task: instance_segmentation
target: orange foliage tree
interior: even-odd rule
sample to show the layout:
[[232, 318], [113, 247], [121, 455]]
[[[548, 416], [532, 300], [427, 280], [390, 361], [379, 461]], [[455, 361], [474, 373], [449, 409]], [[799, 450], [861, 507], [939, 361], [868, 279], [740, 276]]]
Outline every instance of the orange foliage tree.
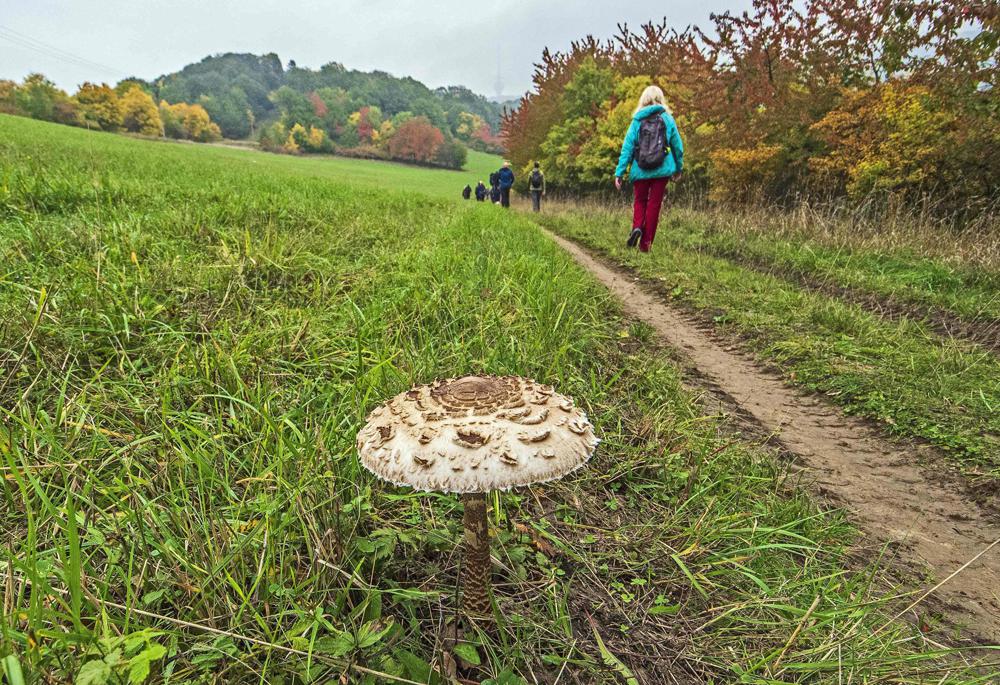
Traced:
[[425, 117], [414, 117], [402, 123], [386, 144], [386, 148], [391, 157], [397, 159], [422, 163], [430, 163], [434, 161], [438, 150], [444, 142], [444, 136], [442, 132], [431, 124]]

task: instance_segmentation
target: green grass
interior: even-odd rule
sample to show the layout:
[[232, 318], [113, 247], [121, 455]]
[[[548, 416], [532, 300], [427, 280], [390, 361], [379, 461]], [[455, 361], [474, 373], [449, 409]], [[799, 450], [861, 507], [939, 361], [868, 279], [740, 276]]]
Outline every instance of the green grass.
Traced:
[[276, 155], [281, 161], [244, 159], [242, 155], [251, 155], [257, 151], [232, 148], [233, 162], [240, 163], [263, 164], [267, 168], [281, 169], [289, 172], [320, 176], [357, 186], [377, 190], [389, 189], [411, 191], [444, 198], [461, 198], [461, 191], [467, 183], [474, 188], [479, 179], [488, 185], [489, 174], [501, 167], [502, 159], [498, 156], [469, 149], [465, 170], [459, 171], [427, 168], [411, 165], [373, 160], [362, 160], [333, 156], [292, 156]]
[[701, 247], [714, 239], [689, 224], [689, 213], [669, 214], [661, 224], [654, 251], [648, 256], [624, 248], [627, 216], [596, 210], [545, 215], [539, 220], [560, 233], [592, 247], [660, 284], [671, 296], [709, 316], [720, 329], [742, 337], [762, 358], [774, 362], [789, 380], [808, 389], [824, 393], [853, 413], [881, 421], [890, 432], [927, 440], [953, 456], [956, 465], [973, 473], [1000, 473], [1000, 359], [975, 343], [936, 335], [922, 322], [906, 318], [892, 322], [836, 297], [803, 289], [795, 282], [712, 254]]
[[622, 682], [629, 672], [645, 683], [683, 676], [702, 682], [920, 682], [985, 683], [992, 675], [965, 670], [908, 624], [890, 622], [894, 588], [876, 564], [855, 570], [846, 555], [855, 535], [838, 514], [820, 512], [767, 450], [741, 439], [681, 388], [678, 370], [657, 353], [648, 328], [624, 320], [610, 296], [524, 217], [401, 189], [446, 187], [440, 172], [400, 168], [393, 188], [367, 187], [353, 161], [339, 179], [330, 160], [277, 157], [209, 147], [157, 144], [0, 116], [0, 409], [0, 542], [3, 546], [0, 657], [8, 674], [17, 664], [31, 683], [90, 678], [88, 682], [327, 682], [442, 681], [440, 626], [453, 615], [461, 516], [455, 497], [415, 493], [378, 482], [358, 466], [353, 440], [368, 409], [411, 384], [468, 372], [518, 373], [553, 383], [585, 406], [604, 441], [592, 465], [561, 482], [494, 498], [496, 630], [469, 631], [455, 653], [462, 677], [471, 682]]
[[819, 282], [854, 289], [909, 304], [922, 305], [932, 312], [939, 310], [953, 314], [967, 322], [983, 321], [989, 323], [1000, 321], [1000, 274], [956, 260], [918, 254], [919, 247], [891, 250], [854, 247], [848, 244], [833, 244], [805, 235], [786, 234], [777, 237], [768, 230], [756, 230], [753, 221], [735, 222], [714, 221], [708, 215], [691, 212], [684, 214], [684, 221], [674, 223], [670, 232], [660, 237], [686, 249], [707, 251], [718, 256], [807, 276]]

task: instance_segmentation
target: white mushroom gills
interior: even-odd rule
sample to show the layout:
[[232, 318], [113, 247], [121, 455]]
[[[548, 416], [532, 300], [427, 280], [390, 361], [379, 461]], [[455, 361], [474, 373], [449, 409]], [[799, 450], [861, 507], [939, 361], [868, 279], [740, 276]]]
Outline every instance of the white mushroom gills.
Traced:
[[463, 494], [466, 547], [463, 608], [472, 615], [485, 615], [489, 608], [489, 543], [486, 528], [486, 492], [555, 480], [587, 463], [599, 442], [586, 415], [567, 397], [556, 393], [552, 387], [517, 376], [466, 376], [418, 386], [393, 398], [373, 411], [356, 439], [361, 463], [376, 475], [396, 485], [406, 485], [419, 490], [459, 493]]

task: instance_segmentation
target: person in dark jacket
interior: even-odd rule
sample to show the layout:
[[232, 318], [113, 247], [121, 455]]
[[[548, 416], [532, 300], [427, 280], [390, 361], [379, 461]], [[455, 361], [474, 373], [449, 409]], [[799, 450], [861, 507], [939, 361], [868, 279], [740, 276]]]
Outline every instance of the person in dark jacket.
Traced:
[[471, 186], [467, 184], [462, 191], [462, 195], [463, 199], [468, 200], [470, 199], [472, 194], [472, 190]]
[[510, 167], [510, 161], [504, 161], [502, 168], [498, 172], [501, 205], [506, 208], [510, 208], [510, 192], [515, 180], [514, 174]]
[[[656, 86], [649, 86], [643, 91], [624, 140], [615, 174], [615, 187], [620, 190], [626, 172], [633, 184], [634, 194], [632, 229], [626, 244], [633, 248], [637, 242], [641, 252], [648, 252], [655, 237], [662, 203], [668, 181], [679, 179], [683, 168], [683, 145], [675, 122], [667, 107], [662, 90]], [[665, 154], [661, 163], [653, 169], [642, 169], [634, 159], [639, 148], [639, 133], [643, 120], [652, 117], [661, 117], [663, 121]]]
[[475, 189], [475, 196], [477, 201], [482, 202], [484, 201], [487, 195], [487, 189], [484, 183], [480, 180], [477, 185]]
[[541, 197], [545, 194], [545, 181], [543, 173], [541, 172], [539, 163], [535, 161], [534, 167], [529, 177], [529, 190], [531, 197], [533, 212], [540, 212]]
[[490, 189], [489, 193], [490, 201], [495, 204], [500, 202], [499, 171], [495, 171], [490, 174], [489, 179]]

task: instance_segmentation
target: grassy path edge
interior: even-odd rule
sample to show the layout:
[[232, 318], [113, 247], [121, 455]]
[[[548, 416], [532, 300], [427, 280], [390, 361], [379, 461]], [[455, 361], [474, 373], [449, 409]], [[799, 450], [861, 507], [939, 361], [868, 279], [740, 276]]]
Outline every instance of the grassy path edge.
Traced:
[[[931, 569], [935, 578], [943, 579], [1000, 541], [1000, 528], [983, 512], [970, 511], [965, 498], [927, 477], [906, 450], [885, 441], [861, 420], [832, 411], [817, 411], [779, 379], [763, 373], [752, 363], [722, 348], [665, 303], [614, 267], [599, 260], [575, 242], [538, 227], [616, 295], [628, 313], [652, 325], [662, 339], [693, 361], [697, 369], [779, 440], [805, 466], [815, 480], [814, 489], [842, 503], [858, 526], [887, 543], [903, 543]], [[1000, 642], [1000, 604], [988, 589], [1000, 586], [1000, 574], [986, 556], [954, 576], [936, 592], [940, 605], [956, 626], [969, 625], [982, 642]]]

